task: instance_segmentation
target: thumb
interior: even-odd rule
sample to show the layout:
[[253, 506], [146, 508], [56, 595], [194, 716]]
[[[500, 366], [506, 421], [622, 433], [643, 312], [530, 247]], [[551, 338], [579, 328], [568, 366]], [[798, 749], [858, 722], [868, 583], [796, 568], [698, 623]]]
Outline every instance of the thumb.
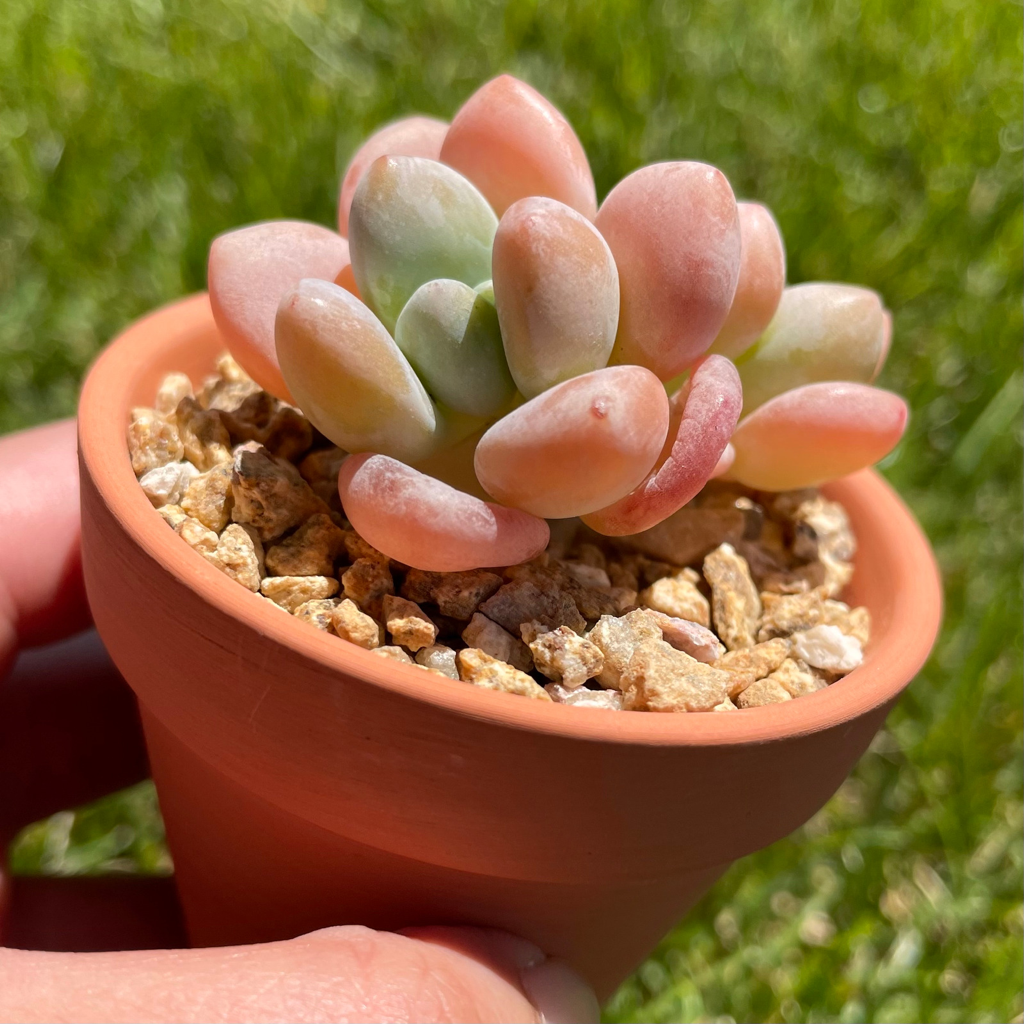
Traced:
[[596, 1022], [599, 1010], [594, 996], [579, 977], [562, 964], [545, 958], [534, 945], [502, 933], [480, 929], [437, 928], [397, 934], [349, 926], [324, 929], [295, 939], [243, 947], [77, 954], [0, 949], [0, 1021], [193, 1022], [354, 1022], [409, 1024], [416, 1022]]

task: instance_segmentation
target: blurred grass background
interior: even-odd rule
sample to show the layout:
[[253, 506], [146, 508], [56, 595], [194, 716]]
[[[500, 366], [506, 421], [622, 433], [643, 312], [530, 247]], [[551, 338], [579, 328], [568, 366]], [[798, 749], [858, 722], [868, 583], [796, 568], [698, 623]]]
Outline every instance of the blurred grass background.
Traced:
[[[884, 466], [931, 536], [946, 579], [946, 621], [935, 653], [849, 781], [821, 814], [787, 840], [737, 864], [606, 1007], [608, 1021], [1022, 1021], [1022, 478], [1022, 40], [1020, 3], [1007, 0], [797, 0], [681, 2], [591, 0], [0, 0], [0, 432], [72, 413], [82, 372], [99, 347], [138, 314], [203, 285], [208, 241], [221, 230], [258, 219], [291, 215], [333, 224], [338, 179], [354, 146], [380, 122], [414, 110], [448, 118], [480, 81], [508, 69], [549, 95], [570, 116], [591, 158], [600, 195], [641, 163], [668, 158], [700, 158], [723, 168], [739, 196], [761, 199], [774, 209], [788, 243], [790, 280], [845, 279], [879, 289], [895, 313], [895, 343], [881, 383], [908, 396], [914, 413], [908, 437]], [[56, 873], [170, 870], [151, 786], [143, 786], [26, 829], [11, 853], [17, 871]]]

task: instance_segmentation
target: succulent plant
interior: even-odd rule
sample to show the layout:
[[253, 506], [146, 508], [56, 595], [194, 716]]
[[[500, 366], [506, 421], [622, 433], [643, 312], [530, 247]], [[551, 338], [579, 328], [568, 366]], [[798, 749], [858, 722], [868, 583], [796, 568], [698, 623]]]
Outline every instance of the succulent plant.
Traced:
[[598, 533], [623, 536], [651, 528], [684, 506], [716, 475], [765, 491], [812, 486], [872, 464], [890, 451], [904, 431], [908, 410], [900, 397], [871, 386], [887, 355], [893, 322], [876, 292], [850, 285], [818, 282], [785, 287], [785, 250], [776, 221], [763, 205], [737, 201], [724, 174], [703, 162], [671, 161], [639, 168], [614, 187], [598, 209], [593, 179], [582, 146], [566, 118], [535, 90], [506, 74], [483, 85], [450, 123], [417, 116], [385, 126], [363, 143], [343, 176], [337, 232], [295, 220], [257, 224], [219, 236], [210, 248], [209, 287], [215, 318], [234, 357], [267, 391], [296, 404], [325, 436], [352, 455], [343, 463], [338, 484], [346, 514], [365, 539], [392, 557], [420, 569], [451, 570], [510, 564], [539, 554], [549, 539], [546, 520], [579, 516]]

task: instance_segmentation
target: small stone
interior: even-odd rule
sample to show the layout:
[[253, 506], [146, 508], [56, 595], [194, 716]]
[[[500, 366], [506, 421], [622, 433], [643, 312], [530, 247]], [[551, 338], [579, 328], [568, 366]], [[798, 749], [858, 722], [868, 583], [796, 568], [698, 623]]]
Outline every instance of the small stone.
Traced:
[[776, 680], [769, 677], [758, 680], [751, 684], [737, 696], [736, 703], [739, 708], [749, 708], [787, 701], [793, 699], [791, 694]]
[[259, 592], [263, 573], [263, 556], [262, 545], [255, 532], [237, 524], [231, 524], [225, 528], [218, 541], [214, 550], [206, 555], [209, 561], [232, 579], [253, 592]]
[[462, 632], [461, 637], [467, 646], [481, 650], [493, 657], [505, 662], [522, 671], [527, 672], [533, 668], [533, 659], [528, 647], [520, 640], [481, 613], [473, 613], [471, 620]]
[[231, 520], [231, 512], [234, 502], [234, 496], [232, 487], [233, 469], [229, 462], [217, 466], [205, 473], [197, 476], [190, 484], [180, 503], [185, 511], [202, 522], [210, 529], [220, 534]]
[[[841, 602], [828, 601], [826, 605], [826, 612], [825, 623], [837, 626], [843, 632], [850, 636], [854, 637], [861, 642], [862, 646], [867, 644], [870, 638], [871, 626], [871, 617], [869, 609], [863, 606], [850, 609]], [[828, 607], [834, 604], [839, 605], [848, 610], [836, 612], [834, 618]]]
[[597, 545], [585, 542], [579, 544], [574, 553], [574, 560], [578, 563], [604, 570], [607, 570], [608, 565], [607, 558], [603, 551]]
[[618, 586], [608, 586], [610, 587], [595, 588], [610, 598], [614, 605], [615, 614], [622, 615], [637, 608], [639, 603], [639, 595], [635, 589]]
[[673, 576], [661, 578], [640, 593], [639, 598], [642, 605], [671, 617], [690, 620], [706, 627], [710, 625], [710, 606], [708, 601], [696, 586], [699, 576], [695, 571], [687, 568]]
[[336, 446], [316, 450], [306, 455], [298, 465], [299, 472], [310, 486], [314, 493], [333, 510], [341, 511], [340, 496], [338, 492], [338, 478], [341, 464], [348, 455], [344, 450]]
[[551, 680], [562, 683], [566, 688], [574, 689], [581, 686], [589, 679], [597, 676], [603, 668], [604, 656], [600, 648], [588, 639], [581, 637], [566, 626], [561, 626], [557, 629], [538, 634], [529, 646], [536, 669]]
[[219, 377], [228, 383], [239, 383], [252, 381], [250, 377], [229, 352], [224, 352], [218, 358], [215, 365]]
[[201, 406], [206, 409], [223, 413], [232, 412], [241, 406], [246, 399], [261, 392], [259, 386], [251, 380], [241, 381], [228, 381], [216, 376], [206, 380], [196, 397]]
[[334, 612], [338, 603], [335, 599], [314, 599], [303, 603], [294, 612], [295, 617], [309, 623], [322, 631], [328, 632], [332, 629]]
[[433, 644], [438, 632], [437, 627], [428, 616], [424, 614], [418, 604], [401, 597], [386, 594], [383, 598], [383, 611], [387, 629], [395, 643], [415, 652]]
[[501, 576], [482, 570], [472, 570], [439, 574], [441, 578], [431, 590], [431, 597], [442, 614], [457, 619], [470, 619], [482, 602], [495, 593], [502, 584]]
[[520, 634], [523, 641], [528, 645], [533, 642], [538, 636], [550, 631], [549, 627], [535, 620], [520, 625]]
[[704, 575], [712, 590], [712, 612], [715, 629], [726, 648], [730, 651], [754, 646], [757, 626], [761, 613], [761, 602], [746, 562], [729, 543], [723, 543], [706, 557], [703, 564]]
[[635, 650], [621, 678], [621, 688], [624, 695], [624, 709], [666, 713], [709, 711], [726, 698], [729, 684], [729, 674], [699, 662], [660, 639], [643, 641]]
[[862, 645], [856, 637], [845, 634], [835, 625], [818, 625], [804, 632], [795, 633], [791, 638], [793, 653], [812, 667], [838, 673], [847, 673], [859, 666], [863, 660]]
[[371, 545], [352, 529], [344, 530], [344, 539], [345, 547], [348, 557], [353, 563], [361, 559], [369, 559], [384, 563], [389, 563], [388, 557]]
[[374, 558], [359, 558], [341, 574], [341, 581], [345, 597], [351, 599], [362, 610], [377, 620], [382, 617], [383, 597], [394, 593], [394, 583], [388, 564]]
[[[531, 562], [510, 567], [503, 573], [508, 580], [529, 582], [542, 592], [561, 597], [562, 601], [568, 606], [568, 601], [572, 601], [583, 620], [595, 620], [604, 614], [613, 614], [616, 609], [614, 600], [599, 590], [581, 583], [558, 561], [549, 559], [545, 565], [539, 558]], [[574, 625], [570, 620], [564, 623], [551, 623]]]
[[645, 613], [654, 620], [661, 630], [663, 639], [676, 649], [685, 652], [696, 660], [709, 664], [716, 662], [724, 653], [725, 649], [713, 632], [701, 624], [682, 618], [676, 618], [654, 610], [644, 609]]
[[636, 648], [647, 640], [662, 640], [662, 631], [655, 621], [642, 610], [638, 610], [621, 617], [613, 616], [602, 616], [587, 635], [587, 639], [601, 650], [604, 660], [602, 668], [596, 677], [601, 686], [612, 689], [621, 689], [621, 678]]
[[585, 586], [593, 588], [606, 588], [612, 586], [607, 571], [602, 567], [595, 566], [579, 561], [561, 561], [561, 565], [572, 577]]
[[635, 591], [640, 591], [640, 575], [639, 571], [640, 561], [640, 556], [627, 556], [623, 560], [609, 562], [607, 566], [607, 572], [612, 586]]
[[621, 539], [623, 543], [647, 555], [679, 565], [695, 563], [723, 541], [734, 543], [742, 539], [746, 528], [746, 519], [742, 510], [734, 507], [721, 508], [685, 506], [667, 519], [646, 531]]
[[778, 496], [772, 506], [772, 512], [790, 521], [794, 529], [793, 552], [796, 556], [809, 562], [820, 562], [824, 570], [824, 583], [829, 597], [836, 597], [849, 582], [853, 574], [852, 560], [856, 551], [856, 541], [845, 510], [839, 503], [830, 501], [815, 490], [784, 493]]
[[457, 656], [460, 678], [464, 681], [480, 687], [506, 692], [544, 701], [551, 701], [551, 697], [527, 674], [500, 660], [492, 657], [482, 650], [468, 648], [458, 652]]
[[512, 634], [518, 633], [521, 623], [533, 620], [539, 621], [553, 629], [561, 625], [567, 625], [581, 635], [586, 627], [586, 621], [577, 608], [571, 596], [553, 587], [543, 591], [529, 579], [514, 579], [499, 588], [493, 595], [480, 605], [480, 611]]
[[782, 595], [763, 591], [761, 596], [762, 606], [762, 613], [757, 636], [758, 641], [762, 642], [776, 636], [788, 636], [797, 631], [807, 629], [821, 623], [826, 592], [824, 586], [800, 593]]
[[798, 697], [825, 688], [828, 684], [824, 678], [813, 670], [805, 663], [797, 659], [787, 658], [768, 678], [782, 686], [792, 697]]
[[185, 396], [176, 409], [176, 420], [186, 458], [202, 472], [212, 469], [218, 464], [231, 461], [231, 445], [230, 436], [219, 411], [204, 409], [195, 398]]
[[412, 665], [415, 663], [412, 658], [402, 647], [391, 645], [376, 647], [371, 652], [385, 658]]
[[174, 423], [162, 417], [154, 409], [138, 408], [132, 410], [128, 432], [128, 446], [133, 470], [138, 478], [156, 468], [183, 460], [184, 447], [178, 430]]
[[203, 554], [211, 554], [216, 550], [218, 542], [218, 535], [210, 530], [197, 520], [187, 514], [179, 506], [169, 505], [158, 509], [159, 513], [171, 527], [189, 546]]
[[827, 572], [823, 563], [816, 561], [788, 570], [770, 573], [759, 580], [761, 591], [779, 594], [800, 594], [822, 586], [826, 583]]
[[179, 504], [190, 483], [199, 473], [191, 463], [185, 461], [168, 463], [149, 470], [139, 479], [140, 486], [156, 509], [171, 504]]
[[165, 376], [158, 388], [154, 403], [155, 411], [165, 417], [173, 417], [179, 404], [183, 398], [193, 396], [192, 382], [186, 374], [175, 372]]
[[754, 682], [769, 675], [781, 666], [788, 657], [790, 646], [787, 640], [780, 638], [775, 638], [748, 648], [734, 650], [721, 656], [715, 663], [715, 667], [727, 672], [730, 676], [729, 696], [735, 699], [737, 695]]
[[622, 694], [615, 690], [590, 690], [585, 687], [569, 688], [558, 682], [551, 682], [544, 687], [553, 702], [572, 705], [578, 707], [618, 711], [622, 710], [623, 701]]
[[278, 457], [295, 461], [311, 446], [313, 439], [312, 427], [309, 422], [298, 410], [264, 391], [259, 391], [247, 397], [235, 410], [222, 412], [222, 418], [231, 435], [233, 442], [257, 441]]
[[377, 621], [360, 610], [351, 599], [346, 598], [336, 604], [332, 614], [333, 627], [338, 636], [365, 649], [371, 650], [381, 646], [383, 639], [383, 630]]
[[423, 667], [452, 679], [456, 680], [460, 679], [456, 659], [456, 652], [451, 648], [437, 643], [418, 651], [415, 656], [415, 662]]
[[345, 536], [343, 531], [335, 525], [328, 514], [321, 512], [311, 516], [292, 534], [267, 550], [266, 563], [270, 571], [277, 575], [299, 576], [310, 575], [330, 576], [334, 574], [334, 563], [345, 548]]
[[726, 697], [722, 702], [716, 705], [711, 710], [714, 712], [737, 710], [737, 707], [730, 698]]
[[302, 604], [307, 601], [331, 598], [338, 590], [338, 580], [323, 576], [278, 576], [264, 578], [259, 587], [261, 593], [292, 613]]
[[405, 575], [400, 590], [401, 596], [418, 603], [433, 601], [433, 590], [443, 579], [445, 574], [440, 572], [420, 570], [412, 567]]
[[250, 443], [237, 449], [234, 457], [232, 483], [234, 502], [232, 517], [234, 521], [253, 526], [264, 542], [272, 541], [318, 512], [327, 512], [326, 506], [317, 498], [292, 464], [274, 456], [265, 449]]

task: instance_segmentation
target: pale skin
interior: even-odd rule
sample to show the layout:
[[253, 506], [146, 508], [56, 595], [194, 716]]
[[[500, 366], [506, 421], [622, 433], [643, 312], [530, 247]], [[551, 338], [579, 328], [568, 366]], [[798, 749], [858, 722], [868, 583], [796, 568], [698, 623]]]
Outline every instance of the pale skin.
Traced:
[[163, 879], [23, 879], [5, 874], [2, 856], [11, 837], [26, 823], [135, 782], [148, 774], [133, 698], [92, 632], [46, 651], [27, 651], [78, 633], [89, 626], [79, 555], [78, 485], [74, 423], [66, 421], [0, 438], [0, 752], [0, 940], [0, 1022], [127, 1021], [222, 1022], [239, 1021], [521, 1022], [597, 1020], [598, 1007], [591, 992], [574, 973], [524, 940], [486, 929], [432, 927], [394, 934], [353, 925], [334, 927], [286, 941], [229, 948], [187, 949], [172, 885]]

